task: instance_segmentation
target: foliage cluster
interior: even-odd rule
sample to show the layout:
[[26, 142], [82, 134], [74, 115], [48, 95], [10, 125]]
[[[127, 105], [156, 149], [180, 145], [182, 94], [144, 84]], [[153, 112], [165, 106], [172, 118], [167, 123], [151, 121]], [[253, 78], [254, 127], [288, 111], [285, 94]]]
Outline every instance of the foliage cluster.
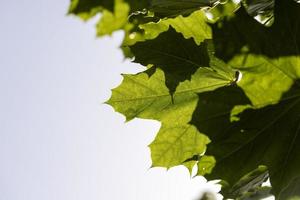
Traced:
[[[190, 171], [197, 164], [197, 175], [202, 175], [210, 180], [221, 179], [222, 193], [225, 199], [260, 199], [272, 194], [279, 200], [290, 200], [300, 198], [300, 59], [300, 3], [294, 0], [121, 0], [72, 0], [69, 12], [87, 20], [99, 13], [103, 16], [97, 24], [97, 36], [108, 35], [117, 30], [122, 30], [126, 33], [121, 47], [125, 56], [146, 67], [143, 73], [124, 75], [123, 83], [112, 91], [112, 96], [107, 103], [113, 106], [115, 110], [125, 115], [127, 120], [135, 118], [154, 119], [161, 122], [161, 127], [155, 139], [150, 145], [153, 167], [162, 167], [169, 168], [179, 165], [185, 165]], [[268, 178], [273, 188], [261, 186]]]

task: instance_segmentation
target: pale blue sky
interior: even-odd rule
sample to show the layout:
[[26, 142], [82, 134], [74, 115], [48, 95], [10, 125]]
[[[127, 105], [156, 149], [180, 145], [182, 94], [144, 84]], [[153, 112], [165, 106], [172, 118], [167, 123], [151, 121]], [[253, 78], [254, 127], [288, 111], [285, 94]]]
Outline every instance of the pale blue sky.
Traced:
[[123, 116], [114, 112], [112, 108], [101, 103], [110, 97], [110, 89], [117, 86], [121, 80], [121, 73], [137, 72], [142, 67], [123, 60], [122, 54], [117, 48], [121, 40], [122, 33], [115, 34], [113, 38], [95, 39], [94, 21], [86, 24], [73, 17], [65, 15], [69, 2], [68, 0], [34, 0], [28, 1], [16, 0], [2, 1], [0, 11], [0, 89], [1, 93], [0, 106], [0, 200], [155, 200], [189, 200], [203, 188], [210, 188], [202, 178], [190, 179], [187, 171], [180, 167], [173, 169], [168, 172], [162, 169], [148, 169], [151, 164], [149, 150], [147, 146], [153, 139], [159, 127], [159, 122], [136, 120], [125, 124]]

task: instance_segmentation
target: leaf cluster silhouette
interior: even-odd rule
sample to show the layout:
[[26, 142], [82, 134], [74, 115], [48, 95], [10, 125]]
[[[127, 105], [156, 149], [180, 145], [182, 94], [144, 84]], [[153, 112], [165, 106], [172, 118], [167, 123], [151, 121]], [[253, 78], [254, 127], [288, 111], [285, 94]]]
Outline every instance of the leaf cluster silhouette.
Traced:
[[[236, 199], [241, 200], [260, 199], [273, 195], [278, 200], [300, 199], [300, 36], [300, 3], [295, 0], [244, 0], [238, 1], [196, 0], [71, 0], [69, 12], [86, 20], [100, 13], [102, 15], [97, 25], [97, 36], [109, 35], [115, 31], [121, 30], [125, 33], [121, 47], [125, 57], [130, 58], [135, 62], [145, 66], [145, 70], [137, 74], [126, 74], [121, 85], [112, 90], [112, 97], [106, 102], [125, 116], [127, 121], [135, 118], [152, 119], [161, 121], [161, 127], [153, 141], [149, 146], [151, 151], [152, 167], [162, 167], [169, 168], [183, 164], [191, 173], [193, 168], [197, 167], [197, 175], [204, 176], [209, 180], [221, 180], [222, 190], [221, 192], [225, 199]], [[263, 186], [270, 179], [271, 186]]]

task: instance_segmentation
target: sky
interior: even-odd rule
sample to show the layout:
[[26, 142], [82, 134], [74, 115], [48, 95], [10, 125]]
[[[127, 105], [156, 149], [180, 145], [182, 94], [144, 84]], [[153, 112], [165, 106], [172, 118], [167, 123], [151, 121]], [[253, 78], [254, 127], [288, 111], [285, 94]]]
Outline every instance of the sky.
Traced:
[[119, 85], [122, 80], [121, 73], [136, 73], [142, 70], [142, 67], [123, 58], [122, 53], [118, 48], [121, 42], [122, 33], [118, 32], [112, 36], [99, 39], [95, 37], [95, 19], [90, 22], [85, 23], [74, 17], [66, 15], [69, 0], [33, 0], [29, 1], [15, 0], [1, 2], [0, 13], [0, 92], [0, 200], [142, 200], [193, 200], [204, 191], [219, 191], [218, 187], [201, 177], [191, 178], [187, 170], [182, 167], [177, 167], [167, 171], [161, 168], [149, 169], [151, 165], [150, 152], [147, 146], [154, 138], [160, 126], [159, 122], [136, 119], [125, 124], [125, 118], [113, 110], [110, 106], [103, 104], [111, 95], [111, 89]]

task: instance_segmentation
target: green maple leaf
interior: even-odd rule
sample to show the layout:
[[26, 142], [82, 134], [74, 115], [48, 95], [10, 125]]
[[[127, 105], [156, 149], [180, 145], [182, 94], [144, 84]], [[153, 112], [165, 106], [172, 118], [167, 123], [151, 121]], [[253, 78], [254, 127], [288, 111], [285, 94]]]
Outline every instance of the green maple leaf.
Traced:
[[108, 103], [114, 107], [116, 111], [124, 114], [128, 120], [135, 117], [158, 120], [162, 122], [162, 126], [157, 136], [150, 146], [153, 166], [171, 167], [182, 164], [186, 160], [194, 155], [198, 155], [203, 153], [209, 140], [206, 136], [202, 134], [192, 125], [188, 123], [190, 120], [198, 101], [197, 94], [199, 92], [210, 91], [231, 83], [234, 78], [235, 71], [231, 70], [230, 68], [226, 68], [226, 73], [216, 66], [215, 69], [209, 68], [200, 68], [192, 76], [190, 81], [185, 81], [179, 84], [176, 91], [173, 96], [173, 101], [168, 89], [165, 85], [165, 79], [164, 74], [159, 68], [149, 77], [146, 73], [142, 73], [135, 75], [128, 75], [124, 76], [123, 83], [117, 88], [113, 90], [112, 96]]

